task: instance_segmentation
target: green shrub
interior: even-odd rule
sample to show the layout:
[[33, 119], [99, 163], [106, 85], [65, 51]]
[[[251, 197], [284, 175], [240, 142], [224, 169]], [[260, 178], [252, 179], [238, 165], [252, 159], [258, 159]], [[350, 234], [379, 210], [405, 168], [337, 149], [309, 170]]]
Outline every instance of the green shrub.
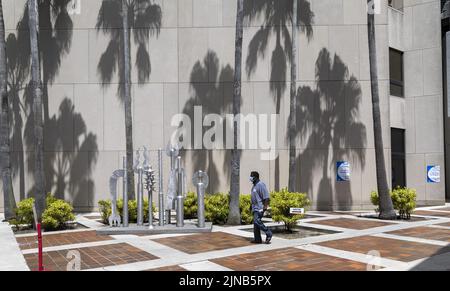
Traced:
[[54, 197], [54, 195], [50, 193], [48, 193], [46, 197], [46, 207], [50, 206], [52, 204], [57, 201], [58, 201], [58, 199]]
[[395, 209], [399, 211], [400, 217], [402, 219], [409, 220], [417, 205], [416, 201], [417, 197], [415, 189], [403, 188], [398, 188], [393, 191], [392, 196], [393, 203]]
[[253, 216], [251, 206], [251, 195], [241, 195], [240, 198], [240, 203], [241, 223], [245, 225], [252, 224], [253, 220]]
[[34, 221], [33, 206], [34, 202], [34, 198], [29, 198], [23, 200], [19, 202], [15, 211], [16, 218], [12, 221], [10, 223], [16, 226], [17, 229], [19, 225], [33, 225]]
[[298, 220], [304, 217], [304, 215], [290, 215], [290, 208], [306, 208], [310, 205], [310, 201], [306, 194], [300, 193], [289, 193], [286, 187], [279, 192], [271, 192], [271, 202], [270, 204], [272, 209], [271, 211], [273, 220], [276, 222], [283, 222], [287, 231], [291, 231], [291, 230], [296, 224]]
[[[101, 200], [98, 202], [100, 215], [101, 215], [102, 223], [109, 224], [109, 217], [111, 216], [112, 212], [111, 208], [112, 206], [111, 200]], [[128, 215], [130, 223], [137, 223], [137, 200], [128, 200]], [[144, 222], [149, 222], [149, 217], [148, 213], [149, 207], [148, 199], [144, 199]], [[117, 210], [123, 222], [123, 200], [120, 198], [117, 202]], [[153, 202], [152, 209], [153, 215], [156, 211], [155, 202], [154, 204]]]
[[398, 210], [400, 215], [400, 218], [409, 220], [411, 216], [411, 214], [414, 210], [416, 207], [416, 192], [414, 189], [402, 188], [396, 188], [392, 193], [392, 200], [394, 205], [394, 209]]
[[229, 194], [218, 193], [217, 194], [205, 195], [205, 217], [206, 221], [212, 222], [213, 224], [217, 224], [222, 225], [226, 223], [228, 218], [229, 210]]
[[73, 213], [73, 207], [68, 203], [63, 200], [53, 200], [53, 202], [47, 206], [47, 208], [44, 212], [42, 216], [42, 224], [44, 229], [48, 231], [49, 230], [56, 230], [65, 229], [67, 222], [75, 220], [75, 217]]
[[379, 196], [377, 192], [376, 191], [372, 191], [371, 194], [371, 203], [378, 208], [375, 209], [375, 210], [378, 214], [379, 210]]
[[197, 217], [198, 206], [197, 201], [197, 196], [195, 192], [188, 192], [184, 202], [184, 215], [185, 219], [193, 219]]
[[[416, 201], [417, 197], [416, 190], [408, 188], [401, 188], [399, 187], [394, 190], [390, 192], [391, 198], [393, 203], [394, 209], [398, 211], [401, 219], [409, 220], [417, 205]], [[379, 196], [377, 192], [373, 191], [371, 194], [371, 201], [374, 206], [379, 206]], [[377, 208], [376, 211], [379, 212], [379, 208]]]
[[103, 224], [109, 224], [109, 218], [111, 215], [111, 201], [109, 200], [100, 200], [98, 203], [100, 215], [101, 215], [101, 219]]

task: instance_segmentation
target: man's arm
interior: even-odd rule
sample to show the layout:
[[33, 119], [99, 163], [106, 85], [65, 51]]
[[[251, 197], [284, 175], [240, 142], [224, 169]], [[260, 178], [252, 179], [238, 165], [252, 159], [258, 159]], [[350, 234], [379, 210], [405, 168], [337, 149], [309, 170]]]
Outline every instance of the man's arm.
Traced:
[[266, 186], [264, 185], [261, 190], [262, 190], [263, 198], [264, 210], [265, 212], [268, 208], [270, 203], [270, 195]]
[[270, 199], [266, 199], [262, 202], [264, 202], [264, 211], [266, 211], [268, 209], [270, 201]]

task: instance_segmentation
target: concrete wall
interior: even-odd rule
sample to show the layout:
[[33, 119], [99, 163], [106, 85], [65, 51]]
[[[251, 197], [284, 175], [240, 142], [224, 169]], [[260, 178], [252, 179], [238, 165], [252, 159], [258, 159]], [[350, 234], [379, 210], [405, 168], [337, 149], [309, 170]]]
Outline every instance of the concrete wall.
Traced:
[[[406, 164], [407, 186], [417, 189], [419, 204], [434, 204], [443, 202], [445, 198], [445, 171], [442, 172], [441, 183], [437, 184], [427, 183], [426, 175], [427, 165], [440, 165], [442, 170], [445, 168], [443, 116], [442, 63], [440, 9], [440, 1], [409, 1], [405, 0], [403, 13], [389, 8], [389, 39], [391, 47], [404, 52], [405, 92], [405, 98], [391, 97], [391, 115], [395, 121], [391, 123], [392, 127], [402, 128], [406, 130]], [[395, 108], [405, 108], [401, 110]], [[400, 118], [404, 122], [399, 122]]]
[[[299, 113], [298, 168], [298, 187], [312, 198], [315, 209], [359, 209], [370, 207], [370, 193], [376, 186], [368, 53], [366, 5], [362, 0], [304, 0], [302, 4], [305, 12], [308, 5], [314, 15], [313, 22], [301, 27], [311, 29], [311, 39], [301, 30], [298, 39], [298, 84], [301, 88]], [[78, 210], [94, 209], [99, 199], [108, 198], [108, 181], [112, 171], [120, 167], [125, 148], [123, 107], [117, 93], [119, 79], [116, 71], [104, 87], [97, 67], [111, 39], [96, 27], [102, 2], [98, 0], [81, 0], [81, 13], [72, 15], [73, 28], [70, 49], [48, 68], [56, 68], [53, 81], [48, 82], [48, 126], [46, 138], [48, 190], [74, 203]], [[190, 105], [203, 105], [205, 113], [227, 114], [231, 112], [236, 2], [228, 0], [157, 0], [162, 12], [162, 24], [159, 34], [152, 35], [146, 44], [151, 61], [151, 75], [144, 85], [137, 84], [138, 71], [134, 65], [132, 73], [133, 85], [134, 141], [136, 149], [145, 145], [152, 150], [152, 162], [156, 165], [156, 150], [166, 145], [174, 129], [169, 124], [175, 113], [191, 113]], [[280, 121], [277, 134], [279, 159], [275, 161], [260, 161], [259, 150], [243, 150], [241, 164], [241, 193], [250, 192], [248, 178], [250, 170], [258, 170], [271, 189], [288, 186], [288, 155], [286, 131], [289, 108], [290, 63], [282, 57], [288, 55], [291, 27], [285, 1], [275, 1], [281, 22], [268, 25], [262, 15], [246, 20], [243, 51], [242, 113], [280, 113]], [[389, 37], [387, 0], [382, 0], [382, 13], [376, 16], [381, 105], [387, 167], [390, 173], [390, 115], [388, 49]], [[14, 187], [17, 199], [27, 197], [32, 191], [32, 142], [26, 129], [29, 111], [22, 111], [16, 117], [16, 135], [13, 141], [15, 159]], [[229, 192], [229, 152], [221, 149], [213, 152], [188, 150], [184, 155], [189, 182], [195, 170], [206, 169], [211, 177], [209, 192]], [[408, 135], [408, 167], [428, 161], [443, 161], [442, 136], [430, 131], [426, 123], [416, 122], [415, 139]], [[421, 88], [414, 88], [419, 84], [408, 79], [408, 108], [415, 108], [415, 113], [433, 115], [433, 110], [440, 108], [440, 82], [422, 82]], [[417, 52], [423, 57], [431, 55], [441, 47], [438, 41], [427, 44], [434, 34], [421, 26], [414, 29], [414, 33], [423, 32], [423, 40], [417, 35], [411, 45], [411, 60]], [[16, 27], [23, 14], [25, 0], [5, 0], [4, 5], [8, 34], [19, 35]], [[437, 1], [405, 1], [406, 10], [414, 11], [416, 24], [429, 22]], [[336, 182], [336, 165], [337, 161], [350, 161], [352, 166], [351, 182]], [[442, 200], [443, 192], [424, 185], [420, 190], [429, 201]], [[423, 76], [436, 81], [441, 69], [424, 72]], [[266, 38], [257, 33], [264, 24], [271, 30]], [[136, 62], [137, 47], [132, 37], [132, 64]], [[265, 50], [258, 53], [253, 49], [257, 43], [266, 44]], [[24, 93], [19, 85], [18, 97], [24, 102]], [[277, 46], [277, 31], [280, 31], [280, 46]], [[429, 62], [423, 63], [430, 69], [436, 69]], [[282, 49], [279, 55], [273, 54], [277, 47]], [[167, 178], [168, 162], [166, 158], [165, 173]], [[15, 45], [15, 51], [21, 49], [21, 45]], [[435, 125], [442, 128], [442, 120]], [[435, 55], [432, 60], [441, 63]], [[65, 27], [56, 32], [68, 31]]]

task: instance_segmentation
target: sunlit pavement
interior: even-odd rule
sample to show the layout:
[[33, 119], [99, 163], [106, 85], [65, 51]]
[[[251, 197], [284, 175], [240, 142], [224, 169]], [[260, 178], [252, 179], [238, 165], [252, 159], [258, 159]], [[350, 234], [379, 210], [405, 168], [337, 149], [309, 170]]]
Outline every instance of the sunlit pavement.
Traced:
[[[290, 239], [275, 236], [270, 245], [254, 245], [250, 243], [252, 237], [251, 226], [223, 227], [215, 226], [210, 234], [135, 236], [98, 236], [94, 230], [105, 226], [98, 221], [98, 213], [78, 215], [77, 221], [87, 229], [57, 232], [44, 234], [44, 265], [48, 271], [80, 270], [182, 271], [330, 271], [403, 270], [450, 270], [450, 203], [445, 206], [422, 208], [417, 210], [411, 221], [400, 221], [388, 222], [366, 217], [370, 213], [336, 212], [309, 212], [308, 218], [300, 221], [299, 226], [324, 231], [322, 235]], [[0, 226], [0, 238], [2, 247], [0, 251], [0, 257], [7, 258], [0, 263], [0, 270], [37, 270], [37, 246], [35, 234], [14, 235], [8, 225], [4, 223]], [[268, 226], [275, 226], [279, 224], [269, 222]]]

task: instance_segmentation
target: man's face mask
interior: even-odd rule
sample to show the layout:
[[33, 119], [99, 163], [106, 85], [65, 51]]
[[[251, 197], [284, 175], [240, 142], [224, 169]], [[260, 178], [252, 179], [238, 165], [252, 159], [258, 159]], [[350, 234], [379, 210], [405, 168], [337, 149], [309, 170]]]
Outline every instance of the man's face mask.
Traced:
[[252, 181], [252, 184], [255, 180], [255, 179], [252, 175], [249, 179], [251, 183]]

